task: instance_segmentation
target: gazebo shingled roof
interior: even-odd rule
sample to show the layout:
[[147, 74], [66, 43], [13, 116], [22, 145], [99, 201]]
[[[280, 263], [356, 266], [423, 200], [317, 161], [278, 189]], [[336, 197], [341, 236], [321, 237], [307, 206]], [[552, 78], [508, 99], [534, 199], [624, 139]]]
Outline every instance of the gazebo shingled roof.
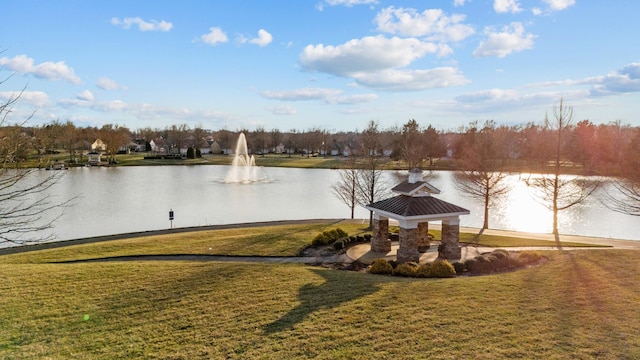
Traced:
[[399, 195], [394, 197], [389, 198], [367, 205], [367, 209], [372, 209], [406, 218], [416, 217], [427, 218], [430, 216], [436, 216], [439, 218], [445, 216], [456, 216], [470, 214], [469, 210], [436, 198], [429, 196], [414, 197], [403, 195]]

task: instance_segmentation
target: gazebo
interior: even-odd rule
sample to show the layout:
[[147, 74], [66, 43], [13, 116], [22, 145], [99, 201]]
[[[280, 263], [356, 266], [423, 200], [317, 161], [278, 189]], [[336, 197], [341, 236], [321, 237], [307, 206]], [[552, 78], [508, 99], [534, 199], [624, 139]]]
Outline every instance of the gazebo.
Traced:
[[371, 242], [371, 252], [388, 253], [391, 249], [391, 242], [388, 231], [389, 219], [398, 220], [400, 228], [397, 256], [397, 262], [419, 262], [420, 252], [427, 251], [425, 246], [428, 241], [428, 225], [430, 221], [442, 221], [442, 244], [439, 250], [439, 256], [451, 261], [455, 261], [461, 259], [461, 249], [459, 245], [459, 216], [470, 214], [469, 210], [436, 198], [431, 194], [440, 194], [439, 190], [424, 180], [420, 170], [412, 170], [409, 175], [409, 179], [395, 186], [392, 191], [398, 195], [365, 206], [368, 210], [373, 211], [373, 220], [374, 232]]

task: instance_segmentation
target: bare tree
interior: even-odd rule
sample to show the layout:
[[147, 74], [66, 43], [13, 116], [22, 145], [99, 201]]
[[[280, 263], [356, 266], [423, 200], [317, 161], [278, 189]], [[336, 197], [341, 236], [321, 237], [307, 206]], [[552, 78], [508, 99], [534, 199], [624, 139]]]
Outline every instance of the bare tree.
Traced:
[[258, 126], [252, 134], [252, 138], [253, 142], [254, 152], [259, 154], [264, 157], [266, 151], [268, 141], [266, 132], [264, 127]]
[[170, 148], [170, 153], [175, 153], [179, 154], [181, 149], [186, 145], [186, 140], [190, 133], [190, 127], [186, 124], [182, 124], [178, 125], [173, 125], [168, 129], [167, 134], [167, 138], [168, 144]]
[[199, 124], [194, 127], [193, 131], [194, 143], [193, 145], [198, 151], [205, 141], [205, 137], [207, 136], [207, 130], [203, 129], [202, 125]]
[[61, 129], [60, 133], [61, 141], [66, 148], [69, 154], [69, 162], [74, 162], [74, 156], [76, 152], [77, 134], [76, 127], [71, 121], [67, 120], [64, 124], [61, 125]]
[[454, 184], [457, 189], [470, 197], [483, 202], [484, 206], [484, 213], [483, 226], [480, 233], [489, 228], [489, 210], [493, 204], [510, 190], [505, 180], [508, 174], [504, 170], [504, 160], [505, 154], [501, 151], [500, 138], [497, 134], [494, 121], [487, 121], [482, 129], [478, 132], [476, 127], [478, 123], [472, 123], [461, 140], [464, 144], [456, 146], [460, 149], [459, 159], [463, 170], [454, 173]]
[[409, 169], [421, 169], [422, 161], [424, 158], [424, 145], [418, 124], [415, 119], [410, 119], [407, 123], [403, 125], [400, 147], [401, 158], [406, 161]]
[[543, 204], [552, 211], [553, 219], [553, 226], [552, 231], [558, 248], [562, 249], [558, 229], [558, 213], [584, 201], [599, 187], [600, 182], [576, 176], [563, 176], [562, 169], [565, 154], [564, 149], [567, 142], [573, 116], [573, 108], [564, 104], [561, 98], [559, 106], [554, 106], [553, 113], [555, 119], [553, 123], [546, 121], [544, 126], [552, 136], [547, 137], [548, 148], [553, 149], [553, 158], [551, 162], [552, 172], [536, 177], [529, 177], [526, 181], [527, 185], [538, 190], [536, 197]]
[[[380, 133], [376, 122], [370, 121], [367, 128], [361, 133], [361, 139], [365, 139], [360, 143], [362, 156], [359, 165], [357, 191], [358, 201], [360, 205], [367, 205], [378, 200], [388, 192], [387, 185], [383, 180], [383, 169], [385, 161], [385, 157], [379, 156], [374, 150], [379, 146], [379, 142]], [[373, 212], [370, 210], [369, 223], [369, 227], [373, 228]]]
[[621, 213], [634, 216], [640, 216], [640, 127], [633, 130], [633, 137], [622, 146], [624, 156], [622, 156], [619, 173], [621, 174], [609, 183], [601, 197], [601, 201], [611, 210]]
[[[55, 215], [54, 210], [59, 210], [69, 204], [71, 200], [55, 203], [46, 191], [56, 184], [64, 172], [47, 172], [45, 176], [42, 170], [35, 168], [24, 168], [19, 166], [21, 149], [27, 145], [27, 138], [23, 136], [22, 127], [32, 118], [33, 113], [27, 116], [19, 125], [7, 126], [14, 108], [22, 95], [22, 91], [0, 104], [0, 127], [3, 133], [0, 139], [0, 152], [2, 164], [0, 168], [0, 244], [20, 245], [53, 240], [53, 235], [43, 235], [44, 231], [51, 228], [59, 215]], [[0, 84], [4, 83], [3, 79]]]
[[123, 148], [127, 146], [131, 139], [131, 135], [129, 129], [119, 125], [107, 124], [103, 125], [99, 132], [101, 138], [105, 144], [107, 154], [109, 159], [109, 163], [116, 163], [116, 154]]
[[345, 167], [339, 170], [339, 180], [331, 186], [332, 191], [336, 197], [350, 208], [351, 213], [350, 218], [354, 220], [355, 207], [359, 204], [358, 197], [359, 171], [354, 157], [350, 157], [345, 163]]
[[271, 147], [274, 153], [277, 152], [278, 146], [281, 144], [282, 140], [282, 135], [278, 128], [274, 128], [269, 132]]

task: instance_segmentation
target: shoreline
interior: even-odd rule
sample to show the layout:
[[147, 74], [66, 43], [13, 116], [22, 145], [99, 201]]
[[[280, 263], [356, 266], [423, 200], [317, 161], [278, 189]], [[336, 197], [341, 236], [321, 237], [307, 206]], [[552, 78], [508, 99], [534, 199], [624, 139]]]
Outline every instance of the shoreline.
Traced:
[[[256, 222], [223, 224], [215, 225], [185, 227], [169, 229], [142, 231], [82, 238], [48, 242], [28, 245], [18, 245], [0, 248], [0, 256], [78, 245], [148, 236], [204, 231], [220, 230], [238, 228], [247, 228], [269, 226], [306, 224], [319, 223], [337, 224], [345, 222], [353, 222], [367, 224], [368, 219], [305, 219], [301, 220], [287, 220]], [[574, 235], [560, 235], [562, 241], [577, 242], [588, 244], [609, 246], [614, 249], [640, 250], [640, 240], [616, 239]], [[554, 247], [555, 240], [552, 234], [533, 233], [504, 230], [489, 229], [484, 231], [485, 234], [549, 241], [550, 247]], [[468, 227], [460, 227], [460, 233], [478, 233], [480, 229]], [[440, 230], [440, 224], [429, 224], [434, 229]]]

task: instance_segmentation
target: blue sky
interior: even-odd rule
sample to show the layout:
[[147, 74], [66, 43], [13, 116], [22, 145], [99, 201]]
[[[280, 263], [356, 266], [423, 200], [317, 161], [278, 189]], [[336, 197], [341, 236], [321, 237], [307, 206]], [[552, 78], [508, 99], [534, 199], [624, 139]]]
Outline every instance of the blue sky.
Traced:
[[456, 129], [472, 121], [492, 119], [501, 124], [540, 123], [560, 100], [574, 107], [574, 121], [588, 119], [595, 123], [620, 122], [640, 127], [640, 2], [633, 0], [602, 1], [594, 0], [412, 0], [216, 1], [55, 1], [23, 0], [4, 2], [0, 33], [0, 75], [5, 81], [0, 86], [0, 101], [26, 88], [9, 121], [18, 122], [35, 109], [31, 124], [36, 125], [56, 120], [71, 121], [80, 126], [125, 125], [132, 129], [183, 124], [215, 130], [264, 127], [283, 130], [319, 128], [335, 131], [362, 130], [371, 119], [384, 128], [401, 125], [410, 119], [444, 130]]

